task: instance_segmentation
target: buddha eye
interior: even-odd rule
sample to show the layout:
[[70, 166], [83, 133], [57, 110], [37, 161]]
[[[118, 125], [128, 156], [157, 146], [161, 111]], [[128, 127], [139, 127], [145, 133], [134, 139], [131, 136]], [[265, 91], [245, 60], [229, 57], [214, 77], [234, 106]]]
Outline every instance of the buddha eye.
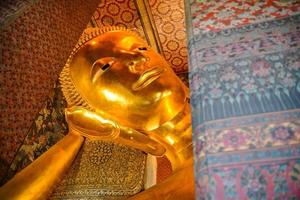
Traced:
[[101, 68], [103, 71], [110, 67], [110, 63], [105, 63], [107, 64], [104, 64]]
[[146, 51], [148, 49], [145, 47], [139, 47], [138, 49], [142, 51]]
[[92, 81], [93, 82], [94, 82], [108, 69], [113, 65], [114, 61], [114, 59], [110, 57], [106, 57], [108, 58], [103, 58], [96, 61], [95, 62], [92, 66], [90, 74]]

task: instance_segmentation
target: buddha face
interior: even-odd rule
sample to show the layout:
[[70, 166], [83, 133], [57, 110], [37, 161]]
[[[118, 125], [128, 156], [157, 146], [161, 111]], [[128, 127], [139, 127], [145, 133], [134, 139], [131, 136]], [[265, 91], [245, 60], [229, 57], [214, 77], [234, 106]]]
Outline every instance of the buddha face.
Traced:
[[124, 126], [130, 127], [142, 131], [148, 131], [156, 129], [161, 125], [175, 117], [176, 115], [183, 107], [187, 97], [185, 87], [166, 62], [160, 55], [153, 50], [141, 39], [128, 31], [118, 30], [104, 33], [96, 37], [83, 45], [74, 56], [70, 65], [70, 74], [75, 87], [82, 97], [96, 112], [109, 118]]

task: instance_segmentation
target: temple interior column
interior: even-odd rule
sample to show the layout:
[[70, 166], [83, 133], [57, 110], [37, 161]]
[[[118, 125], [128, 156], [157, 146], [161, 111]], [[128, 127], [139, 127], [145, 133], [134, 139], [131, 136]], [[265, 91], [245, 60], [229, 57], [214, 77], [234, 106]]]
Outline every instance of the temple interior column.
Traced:
[[300, 97], [299, 50], [300, 6], [299, 1], [282, 1], [278, 0], [264, 1], [186, 1], [188, 22], [190, 31], [189, 38], [189, 73], [192, 110], [196, 184], [197, 199], [282, 199], [287, 197], [297, 200], [300, 196], [300, 178], [299, 174], [300, 162], [300, 111]]

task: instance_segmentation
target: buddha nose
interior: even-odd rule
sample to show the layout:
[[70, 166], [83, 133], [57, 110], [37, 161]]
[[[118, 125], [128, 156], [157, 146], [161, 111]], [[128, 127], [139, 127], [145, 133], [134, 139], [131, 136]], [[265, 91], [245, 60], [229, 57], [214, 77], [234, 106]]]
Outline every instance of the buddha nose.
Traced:
[[130, 72], [135, 73], [139, 73], [137, 74], [144, 72], [147, 67], [147, 60], [148, 60], [146, 56], [140, 51], [134, 51], [120, 50], [121, 56], [122, 54], [121, 58], [126, 66], [127, 66], [130, 71]]
[[127, 64], [128, 68], [132, 73], [141, 74], [148, 68], [147, 65], [146, 59], [144, 58], [137, 58], [139, 59], [135, 59], [129, 60]]

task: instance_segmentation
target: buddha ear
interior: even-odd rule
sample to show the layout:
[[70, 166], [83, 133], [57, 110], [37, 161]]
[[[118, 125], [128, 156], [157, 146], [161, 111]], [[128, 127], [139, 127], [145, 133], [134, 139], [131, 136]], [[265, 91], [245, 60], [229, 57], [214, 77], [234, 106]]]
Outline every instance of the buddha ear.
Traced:
[[84, 108], [79, 106], [74, 106], [76, 107], [66, 108], [65, 111], [66, 120], [69, 126], [69, 131], [70, 133], [79, 134], [90, 139], [97, 140], [110, 140], [114, 139], [118, 137], [120, 133], [120, 129], [118, 124], [115, 122], [111, 120], [105, 118], [99, 114], [95, 112], [90, 111]]

